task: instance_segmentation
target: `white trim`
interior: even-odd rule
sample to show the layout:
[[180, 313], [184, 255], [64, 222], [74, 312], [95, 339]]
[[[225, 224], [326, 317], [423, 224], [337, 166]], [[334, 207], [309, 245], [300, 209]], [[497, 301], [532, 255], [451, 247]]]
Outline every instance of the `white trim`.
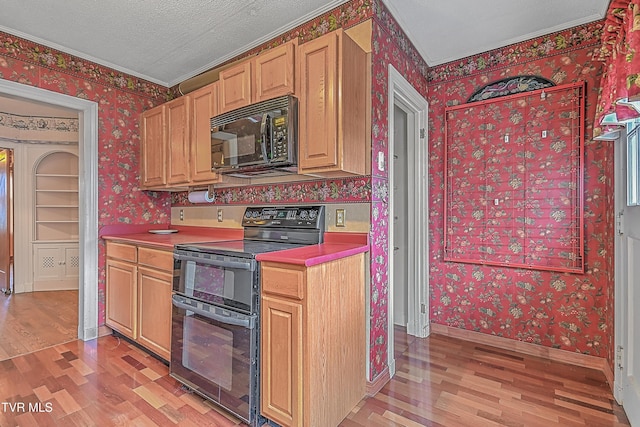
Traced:
[[98, 337], [98, 216], [97, 211], [98, 189], [98, 107], [96, 103], [78, 98], [6, 80], [0, 78], [0, 94], [27, 99], [73, 109], [78, 111], [80, 127], [78, 149], [79, 153], [79, 231], [80, 259], [78, 335], [81, 340], [89, 340]]
[[[407, 159], [414, 159], [408, 162], [409, 183], [408, 194], [408, 242], [409, 280], [408, 333], [420, 337], [429, 336], [429, 286], [428, 271], [429, 267], [428, 234], [428, 140], [426, 133], [427, 125], [428, 103], [416, 90], [393, 66], [389, 63], [388, 120], [388, 157], [393, 156], [394, 142], [394, 105], [399, 105], [410, 117], [408, 123], [413, 123], [413, 134], [415, 138], [407, 143]], [[388, 225], [388, 268], [387, 275], [389, 283], [388, 296], [388, 360], [390, 376], [395, 374], [393, 316], [393, 222], [390, 218]], [[388, 160], [389, 170], [389, 215], [392, 219], [394, 210], [393, 191], [394, 185], [393, 162]], [[420, 138], [421, 129], [425, 130], [424, 138]], [[421, 306], [425, 307], [425, 313], [421, 313]]]

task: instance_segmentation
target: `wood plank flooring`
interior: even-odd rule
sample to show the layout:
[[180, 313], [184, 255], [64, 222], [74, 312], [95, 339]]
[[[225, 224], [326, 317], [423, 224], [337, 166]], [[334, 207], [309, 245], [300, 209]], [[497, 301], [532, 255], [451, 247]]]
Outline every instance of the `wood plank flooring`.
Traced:
[[[602, 373], [441, 336], [418, 340], [399, 333], [396, 341], [398, 350], [396, 376], [374, 397], [363, 400], [340, 425], [346, 427], [408, 426], [629, 426], [620, 407], [614, 403]], [[114, 336], [107, 336], [88, 342], [74, 341], [0, 362], [0, 426], [225, 426], [243, 425], [232, 417], [224, 414], [198, 396], [188, 392], [169, 376], [167, 366], [131, 344]]]
[[5, 295], [0, 294], [0, 360], [6, 359], [77, 339], [78, 335], [78, 290], [70, 291], [57, 291], [35, 292]]
[[630, 426], [623, 410], [614, 400], [609, 386], [603, 373], [592, 369], [583, 368], [438, 335], [423, 339], [407, 336], [402, 329], [396, 329], [396, 375], [376, 396], [362, 401], [341, 425], [345, 427], [413, 426], [540, 426]]

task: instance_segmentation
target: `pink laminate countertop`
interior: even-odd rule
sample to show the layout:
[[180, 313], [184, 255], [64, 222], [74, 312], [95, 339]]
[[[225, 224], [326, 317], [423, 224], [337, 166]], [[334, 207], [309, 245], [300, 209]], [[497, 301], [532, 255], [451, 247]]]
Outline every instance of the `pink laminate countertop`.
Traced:
[[[172, 226], [169, 228], [180, 230], [176, 233], [170, 234], [155, 234], [137, 229], [131, 229], [132, 233], [128, 233], [124, 229], [122, 233], [114, 232], [109, 232], [112, 230], [105, 230], [106, 234], [101, 234], [101, 238], [108, 240], [118, 241], [141, 245], [171, 248], [178, 244], [207, 242], [231, 240], [241, 240], [243, 237], [243, 229], [232, 229], [197, 227], [190, 227]], [[166, 226], [149, 226], [148, 229], [160, 229], [167, 228]]]
[[367, 252], [369, 248], [368, 236], [366, 234], [354, 233], [325, 233], [325, 242], [317, 245], [312, 245], [299, 248], [261, 254], [256, 256], [256, 260], [261, 261], [275, 262], [298, 265], [303, 265], [307, 267], [316, 265], [357, 254]]

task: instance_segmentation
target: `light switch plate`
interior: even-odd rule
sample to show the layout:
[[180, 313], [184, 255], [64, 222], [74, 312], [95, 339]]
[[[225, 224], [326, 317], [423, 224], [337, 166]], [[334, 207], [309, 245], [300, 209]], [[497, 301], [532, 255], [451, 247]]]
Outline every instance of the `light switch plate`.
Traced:
[[345, 227], [345, 209], [336, 209], [336, 218], [335, 216], [336, 227]]
[[218, 208], [217, 211], [217, 221], [219, 222], [223, 222], [223, 210], [220, 208]]

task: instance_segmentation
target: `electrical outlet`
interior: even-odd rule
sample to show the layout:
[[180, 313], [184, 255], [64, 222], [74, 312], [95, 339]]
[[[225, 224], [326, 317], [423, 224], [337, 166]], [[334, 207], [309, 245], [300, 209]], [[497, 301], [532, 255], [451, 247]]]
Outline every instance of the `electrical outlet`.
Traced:
[[336, 209], [335, 223], [336, 227], [345, 227], [346, 218], [345, 217], [345, 213], [346, 215], [345, 209]]
[[179, 214], [179, 219], [180, 221], [184, 221], [184, 210], [182, 209], [180, 209]]
[[217, 211], [217, 221], [219, 222], [223, 222], [223, 210], [220, 208], [218, 208]]

